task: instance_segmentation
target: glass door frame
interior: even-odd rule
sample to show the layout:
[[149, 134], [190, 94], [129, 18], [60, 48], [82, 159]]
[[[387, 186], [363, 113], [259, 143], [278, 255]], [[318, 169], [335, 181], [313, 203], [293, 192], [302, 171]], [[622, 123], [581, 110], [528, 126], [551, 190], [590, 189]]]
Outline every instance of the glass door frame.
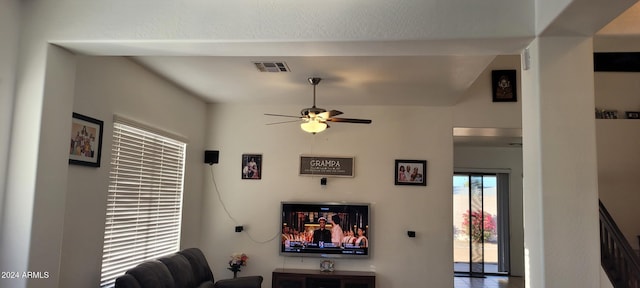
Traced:
[[[484, 277], [484, 275], [509, 275], [509, 224], [509, 173], [483, 172], [469, 172], [455, 171], [454, 178], [458, 176], [466, 177], [468, 182], [468, 187], [466, 193], [468, 193], [468, 208], [469, 217], [473, 217], [474, 213], [481, 216], [480, 223], [484, 223], [484, 217], [485, 213], [484, 206], [484, 176], [495, 177], [496, 185], [496, 214], [498, 217], [496, 222], [497, 242], [497, 271], [487, 272], [485, 268], [485, 244], [484, 237], [480, 237], [480, 242], [468, 241], [469, 249], [469, 255], [468, 270], [460, 272], [454, 264], [454, 273], [472, 277]], [[473, 182], [478, 182], [480, 190], [473, 192], [474, 186]], [[473, 194], [478, 194], [479, 198], [474, 199]], [[472, 235], [473, 231], [468, 231], [466, 235]], [[473, 225], [469, 225], [469, 230], [473, 229]], [[480, 225], [480, 229], [484, 230], [484, 225]], [[479, 231], [480, 235], [484, 235], [484, 231]], [[480, 214], [471, 212], [478, 210]], [[480, 177], [473, 180], [473, 177]]]

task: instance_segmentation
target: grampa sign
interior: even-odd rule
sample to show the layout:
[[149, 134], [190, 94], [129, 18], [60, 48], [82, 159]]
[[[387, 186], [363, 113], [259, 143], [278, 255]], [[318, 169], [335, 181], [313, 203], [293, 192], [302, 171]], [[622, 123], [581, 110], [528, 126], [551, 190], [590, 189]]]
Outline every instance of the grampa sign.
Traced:
[[352, 177], [354, 176], [353, 172], [354, 168], [354, 157], [332, 157], [314, 156], [302, 155], [300, 158], [300, 175], [313, 176], [329, 176]]

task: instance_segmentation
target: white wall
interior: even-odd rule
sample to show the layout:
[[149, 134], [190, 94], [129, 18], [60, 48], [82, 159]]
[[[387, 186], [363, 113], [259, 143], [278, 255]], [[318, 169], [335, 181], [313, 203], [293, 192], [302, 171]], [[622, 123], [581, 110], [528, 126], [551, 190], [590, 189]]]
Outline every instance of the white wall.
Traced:
[[106, 209], [106, 199], [109, 175], [114, 114], [181, 136], [188, 140], [185, 176], [183, 219], [181, 246], [186, 247], [198, 246], [200, 238], [200, 219], [203, 175], [202, 164], [203, 159], [206, 106], [203, 101], [172, 85], [133, 62], [122, 57], [98, 57], [78, 56], [77, 61], [77, 70], [75, 82], [75, 96], [72, 111], [104, 121], [104, 132], [101, 167], [97, 168], [69, 165], [67, 180], [66, 208], [64, 212], [64, 238], [60, 263], [60, 279], [58, 287], [98, 287]]
[[535, 5], [535, 21], [536, 25], [535, 30], [536, 34], [542, 33], [553, 21], [572, 1], [570, 0], [563, 0], [559, 1], [553, 0], [538, 0], [534, 1]]
[[[522, 128], [522, 87], [520, 77], [521, 59], [519, 55], [507, 55], [496, 57], [479, 76], [465, 93], [465, 97], [453, 107], [454, 111], [454, 127], [493, 128]], [[522, 148], [457, 147], [454, 151], [454, 167], [483, 168], [508, 168], [513, 171], [510, 178], [511, 186], [510, 210], [511, 226], [511, 273], [515, 276], [524, 276], [524, 254], [522, 194]], [[517, 77], [517, 102], [492, 102], [491, 70], [510, 70], [515, 68]]]
[[[20, 57], [19, 62], [26, 66], [19, 70], [19, 75], [28, 74], [34, 85], [29, 81], [18, 83], [16, 95], [10, 148], [11, 152], [8, 160], [7, 185], [3, 210], [3, 223], [0, 244], [0, 270], [5, 271], [28, 271], [51, 272], [51, 281], [57, 281], [59, 250], [62, 234], [62, 218], [66, 188], [61, 180], [66, 178], [66, 160], [58, 153], [63, 153], [68, 145], [55, 140], [60, 128], [68, 125], [69, 116], [73, 95], [74, 63], [70, 53], [58, 47], [44, 45], [36, 48], [38, 57], [26, 59]], [[11, 282], [11, 287], [26, 287], [28, 279], [0, 279], [0, 283]], [[45, 79], [45, 70], [56, 73]], [[44, 103], [48, 104], [47, 109], [42, 109]], [[35, 109], [39, 113], [27, 113]]]
[[613, 288], [613, 285], [606, 274], [606, 272], [601, 267], [600, 272], [600, 287], [603, 288]]
[[70, 133], [61, 133], [69, 130], [70, 116], [73, 108], [71, 104], [74, 98], [75, 65], [74, 56], [66, 50], [53, 46], [48, 46], [47, 61], [45, 76], [45, 90], [43, 102], [42, 122], [40, 126], [40, 140], [37, 152], [38, 157], [37, 174], [32, 214], [28, 260], [29, 265], [27, 271], [49, 272], [49, 277], [45, 281], [35, 280], [28, 280], [28, 287], [45, 287], [47, 282], [54, 283], [58, 282], [60, 269], [59, 262], [63, 237], [63, 229], [65, 206], [68, 188], [66, 179], [68, 171], [65, 164], [68, 160], [69, 142]]
[[[48, 172], [54, 171], [53, 175], [58, 175], [68, 169], [68, 164], [61, 162], [52, 163], [33, 152], [48, 149], [40, 143], [54, 143], [60, 146], [65, 135], [55, 135], [51, 132], [40, 133], [44, 123], [54, 121], [53, 126], [68, 122], [68, 109], [76, 105], [67, 98], [56, 98], [57, 93], [45, 93], [45, 67], [49, 41], [74, 41], [107, 40], [116, 43], [131, 40], [158, 39], [162, 41], [198, 39], [265, 40], [280, 39], [298, 41], [304, 46], [303, 34], [309, 39], [353, 40], [380, 39], [419, 39], [430, 36], [435, 31], [448, 36], [450, 31], [424, 29], [420, 25], [405, 31], [407, 20], [394, 22], [394, 28], [381, 35], [377, 29], [383, 22], [366, 14], [361, 14], [375, 25], [353, 26], [354, 30], [344, 29], [344, 25], [328, 25], [331, 29], [319, 31], [323, 24], [332, 23], [335, 18], [324, 16], [340, 12], [341, 6], [332, 8], [316, 16], [315, 21], [305, 22], [294, 30], [288, 25], [278, 27], [267, 25], [260, 21], [244, 25], [229, 25], [229, 17], [244, 15], [246, 20], [261, 19], [248, 17], [253, 14], [267, 14], [259, 5], [250, 10], [239, 2], [223, 7], [209, 3], [202, 7], [189, 5], [159, 4], [155, 1], [120, 2], [90, 1], [22, 1], [26, 12], [21, 15], [21, 43], [16, 80], [12, 135], [10, 139], [12, 150], [9, 163], [7, 186], [3, 210], [5, 223], [12, 223], [12, 227], [2, 226], [2, 240], [0, 244], [0, 271], [27, 270], [27, 258], [42, 258], [41, 263], [33, 262], [37, 266], [55, 261], [58, 253], [41, 255], [30, 250], [27, 243], [37, 246], [48, 239], [36, 239], [31, 243], [32, 230], [39, 236], [49, 231], [45, 224], [60, 224], [66, 218], [64, 210], [55, 209], [50, 223], [47, 215], [38, 214], [38, 224], [31, 226], [34, 198], [47, 194]], [[531, 35], [531, 9], [510, 2], [511, 7], [519, 13], [501, 13], [498, 20], [511, 23], [510, 19], [527, 19], [514, 28], [512, 35]], [[496, 21], [478, 29], [479, 20], [446, 26], [456, 29], [456, 35], [466, 35], [474, 38], [481, 34], [491, 37], [496, 35]], [[430, 247], [421, 249], [429, 252], [425, 258], [432, 269], [431, 252], [437, 261], [450, 260], [441, 258], [441, 248], [451, 244], [450, 238], [442, 239], [443, 245], [430, 241]], [[412, 11], [410, 6], [404, 6], [403, 12], [409, 10], [418, 22], [431, 19], [418, 11]], [[372, 11], [385, 14], [388, 1], [380, 1]], [[392, 260], [399, 260], [399, 256], [390, 258], [388, 273], [392, 275], [399, 269]], [[451, 12], [438, 10], [436, 16], [458, 20]], [[435, 213], [439, 216], [447, 214], [437, 209], [450, 210], [446, 205], [424, 213]], [[485, 15], [495, 15], [495, 9], [483, 2]], [[50, 283], [33, 281], [32, 287], [51, 287]], [[53, 103], [48, 113], [43, 113], [43, 103]], [[66, 192], [56, 188], [51, 195], [64, 196]], [[416, 265], [410, 272], [426, 270], [424, 265]], [[309, 6], [297, 6], [298, 11], [309, 13]], [[48, 56], [67, 58], [59, 50]], [[447, 151], [448, 157], [452, 157], [451, 150], [438, 148], [434, 151]], [[266, 12], [284, 12], [275, 6]], [[437, 186], [444, 191], [452, 186], [448, 184]], [[417, 194], [421, 197], [432, 197], [432, 194]], [[429, 275], [438, 274], [438, 270], [430, 270]], [[382, 283], [390, 284], [383, 274]], [[451, 277], [438, 276], [436, 281]], [[450, 182], [451, 171], [447, 171], [447, 178]], [[65, 200], [65, 205], [75, 205], [70, 201]], [[11, 287], [24, 287], [23, 282]], [[435, 229], [437, 235], [446, 230]], [[396, 278], [408, 279], [409, 277], [388, 276]], [[222, 17], [211, 17], [215, 12]], [[434, 25], [428, 25], [424, 27], [443, 27]], [[146, 53], [162, 53], [155, 50]], [[449, 135], [452, 124], [447, 127]], [[533, 167], [539, 163], [531, 161]], [[218, 137], [213, 133], [208, 137]], [[505, 4], [498, 1], [493, 4]], [[49, 268], [58, 270], [57, 266]]]
[[[182, 246], [197, 246], [199, 239], [199, 220], [202, 185], [202, 172], [200, 168], [204, 139], [206, 107], [204, 103], [127, 60], [116, 58], [81, 58], [80, 69], [76, 75], [75, 56], [58, 47], [49, 46], [47, 56], [47, 68], [42, 117], [48, 119], [41, 124], [42, 130], [26, 130], [15, 134], [12, 140], [18, 143], [29, 133], [40, 134], [40, 145], [36, 145], [38, 162], [36, 175], [40, 175], [35, 182], [21, 181], [22, 177], [29, 177], [27, 169], [14, 171], [8, 186], [9, 195], [6, 207], [6, 225], [2, 228], [12, 233], [3, 233], [2, 271], [27, 271], [48, 272], [49, 279], [2, 279], [2, 286], [13, 287], [89, 287], [98, 285], [109, 163], [110, 134], [113, 115], [118, 114], [181, 135], [189, 140], [185, 183]], [[68, 132], [72, 110], [105, 121], [102, 167], [96, 168], [68, 166]], [[15, 165], [30, 167], [28, 160], [14, 157]], [[24, 109], [28, 98], [23, 98], [18, 109]], [[24, 189], [34, 189], [34, 193], [18, 193]]]
[[523, 180], [524, 202], [526, 287], [596, 287], [599, 283], [600, 258], [599, 254], [597, 198], [597, 169], [595, 135], [593, 73], [593, 50], [591, 38], [578, 37], [549, 37], [536, 39], [531, 46], [531, 69], [523, 72], [526, 93], [523, 100], [523, 134], [523, 170], [525, 176]]
[[460, 168], [463, 173], [465, 168], [484, 169], [511, 169], [509, 178], [510, 184], [509, 202], [510, 252], [510, 273], [514, 276], [524, 276], [524, 238], [523, 215], [523, 200], [522, 181], [523, 175], [522, 152], [522, 148], [500, 147], [469, 147], [459, 146], [454, 148], [454, 168]]
[[7, 170], [11, 126], [13, 113], [14, 88], [15, 83], [16, 63], [19, 33], [20, 5], [20, 0], [8, 0], [0, 2], [0, 36], [2, 40], [0, 43], [0, 227], [2, 226], [3, 204], [6, 184], [5, 182]]
[[[497, 56], [478, 77], [465, 93], [465, 95], [454, 107], [454, 127], [460, 127], [489, 128], [522, 128], [522, 93], [520, 77], [520, 55], [506, 55], [504, 56]], [[492, 70], [516, 70], [517, 88], [517, 102], [492, 102]]]
[[[284, 114], [296, 113], [302, 107], [294, 106], [210, 105], [210, 127], [207, 140], [207, 148], [220, 150], [220, 163], [204, 169], [212, 169], [221, 198], [237, 224], [226, 216], [209, 177], [205, 188], [203, 216], [203, 248], [214, 268], [214, 274], [217, 279], [232, 277], [226, 268], [230, 253], [242, 251], [250, 257], [248, 266], [242, 270], [241, 275], [262, 275], [266, 278], [263, 287], [270, 287], [272, 270], [277, 267], [318, 269], [320, 259], [314, 258], [282, 257], [278, 255], [280, 239], [279, 214], [281, 201], [340, 201], [367, 202], [372, 204], [371, 258], [367, 260], [336, 260], [336, 268], [342, 270], [369, 270], [377, 272], [377, 285], [381, 287], [452, 287], [452, 188], [453, 158], [451, 108], [405, 107], [361, 107], [357, 106], [325, 107], [344, 111], [349, 117], [373, 119], [370, 125], [335, 123], [326, 131], [314, 136], [301, 131], [297, 123], [265, 126], [274, 119], [261, 115], [266, 112]], [[355, 156], [355, 178], [329, 178], [326, 188], [321, 187], [319, 178], [298, 176], [299, 154]], [[394, 186], [394, 159], [423, 159], [428, 161], [427, 186]], [[263, 171], [261, 180], [240, 180], [242, 153], [258, 153], [263, 155]], [[234, 225], [245, 225], [246, 233], [233, 233]], [[407, 238], [406, 230], [416, 230], [417, 238]]]

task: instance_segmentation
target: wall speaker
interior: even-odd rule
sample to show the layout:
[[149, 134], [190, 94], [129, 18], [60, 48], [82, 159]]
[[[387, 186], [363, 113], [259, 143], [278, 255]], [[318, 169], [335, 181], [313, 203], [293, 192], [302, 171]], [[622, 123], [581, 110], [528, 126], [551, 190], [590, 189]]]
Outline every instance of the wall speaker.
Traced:
[[219, 151], [215, 150], [206, 150], [204, 160], [205, 164], [214, 165], [212, 164], [218, 163], [219, 159]]

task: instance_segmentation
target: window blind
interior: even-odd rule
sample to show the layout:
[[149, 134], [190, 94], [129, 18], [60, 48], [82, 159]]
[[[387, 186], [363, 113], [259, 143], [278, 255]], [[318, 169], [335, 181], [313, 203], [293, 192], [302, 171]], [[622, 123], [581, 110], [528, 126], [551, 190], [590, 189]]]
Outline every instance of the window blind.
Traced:
[[113, 287], [116, 278], [142, 261], [153, 259], [178, 251], [179, 248], [184, 167], [186, 143], [115, 120], [114, 125], [110, 178], [108, 194], [101, 275], [101, 287]]

